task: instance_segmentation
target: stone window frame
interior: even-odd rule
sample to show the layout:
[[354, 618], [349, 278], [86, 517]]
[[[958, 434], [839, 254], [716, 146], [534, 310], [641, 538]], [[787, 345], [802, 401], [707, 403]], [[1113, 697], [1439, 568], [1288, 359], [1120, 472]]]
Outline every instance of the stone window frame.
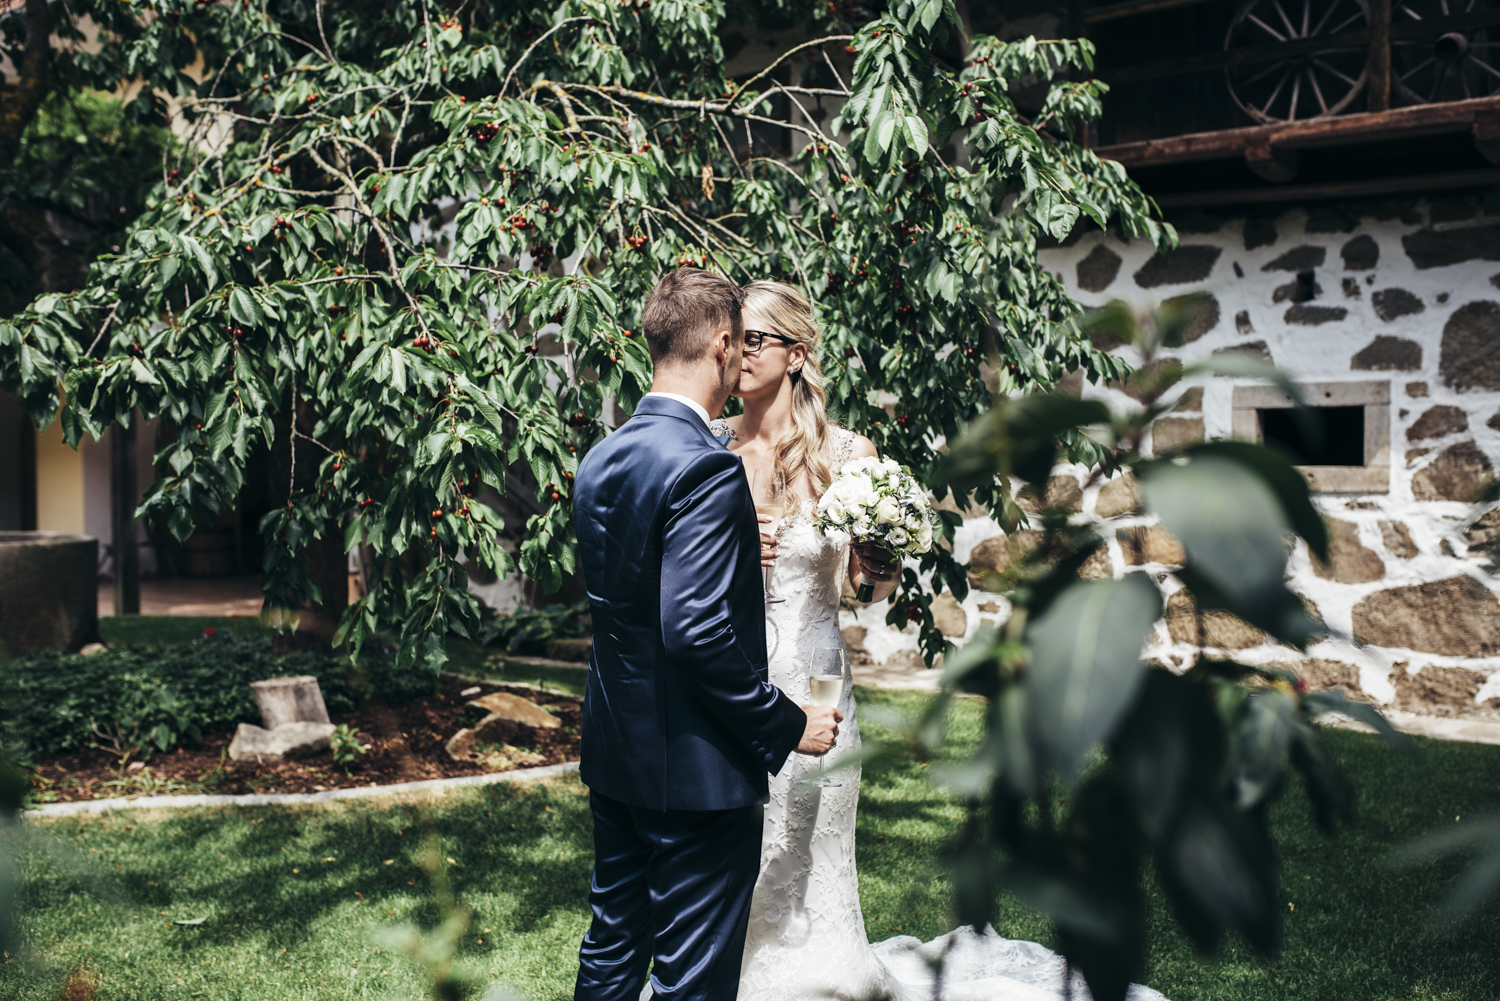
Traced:
[[[1300, 382], [1295, 384], [1308, 404], [1315, 407], [1363, 406], [1365, 433], [1365, 466], [1299, 466], [1315, 493], [1390, 493], [1391, 388], [1389, 380], [1374, 381]], [[1270, 386], [1235, 386], [1232, 395], [1232, 434], [1237, 439], [1259, 442], [1263, 439], [1258, 410], [1291, 408], [1294, 404], [1280, 389]]]

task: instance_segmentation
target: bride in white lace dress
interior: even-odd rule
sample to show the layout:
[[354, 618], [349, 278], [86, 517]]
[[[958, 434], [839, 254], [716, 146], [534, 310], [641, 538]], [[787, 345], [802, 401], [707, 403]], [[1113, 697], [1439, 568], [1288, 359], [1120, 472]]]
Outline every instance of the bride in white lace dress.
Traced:
[[[939, 954], [953, 940], [944, 971], [943, 997], [952, 1001], [1052, 1001], [1064, 997], [1062, 959], [1039, 945], [959, 930], [927, 944], [908, 936], [870, 945], [861, 912], [855, 857], [855, 825], [860, 783], [858, 767], [838, 772], [839, 787], [795, 787], [819, 766], [815, 758], [794, 753], [771, 783], [764, 830], [760, 876], [753, 896], [738, 1001], [799, 1001], [820, 998], [928, 1000], [932, 998], [931, 969], [924, 959]], [[813, 501], [835, 468], [852, 458], [876, 454], [868, 439], [827, 423], [817, 351], [817, 329], [808, 301], [790, 285], [758, 281], [747, 286], [745, 361], [736, 394], [744, 401], [744, 415], [715, 423], [714, 429], [744, 461], [748, 472], [771, 471], [787, 495], [787, 513], [774, 538], [765, 536], [767, 565], [773, 566], [773, 592], [784, 601], [766, 606], [770, 681], [802, 705], [812, 701], [803, 659], [819, 647], [843, 646], [837, 617], [841, 595], [866, 579], [875, 585], [876, 603], [894, 591], [897, 569], [878, 547], [851, 545], [848, 537], [824, 537], [813, 527]], [[860, 748], [860, 736], [851, 682], [846, 680], [838, 707], [845, 716], [830, 763]], [[1132, 1001], [1161, 997], [1153, 991], [1133, 987]], [[1076, 976], [1071, 997], [1086, 1001], [1089, 995]]]

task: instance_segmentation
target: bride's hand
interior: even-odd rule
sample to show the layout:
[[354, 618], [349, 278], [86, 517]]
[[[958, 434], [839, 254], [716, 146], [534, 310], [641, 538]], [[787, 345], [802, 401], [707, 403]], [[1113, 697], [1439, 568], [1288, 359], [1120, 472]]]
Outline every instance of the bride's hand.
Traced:
[[[773, 534], [768, 534], [764, 531], [760, 534], [761, 546], [761, 566], [768, 568], [773, 567], [777, 556], [778, 538]], [[763, 525], [770, 525], [774, 519], [767, 515], [757, 515], [758, 522]]]
[[889, 550], [877, 543], [855, 543], [852, 548], [855, 560], [855, 568], [865, 581], [878, 585], [892, 579], [897, 570], [897, 562]]

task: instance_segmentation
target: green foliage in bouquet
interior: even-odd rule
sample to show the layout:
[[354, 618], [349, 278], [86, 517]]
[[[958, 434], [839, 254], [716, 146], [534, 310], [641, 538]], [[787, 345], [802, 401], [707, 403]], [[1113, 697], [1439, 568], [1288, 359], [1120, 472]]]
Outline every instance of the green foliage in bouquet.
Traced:
[[[1079, 571], [1104, 542], [1091, 526], [1071, 525], [1066, 510], [1040, 513], [1041, 541], [1034, 550], [1018, 553], [990, 587], [1007, 595], [1013, 607], [1009, 620], [946, 657], [941, 698], [909, 734], [918, 744], [939, 745], [952, 698], [966, 692], [986, 697], [986, 736], [978, 752], [956, 765], [934, 768], [938, 779], [970, 799], [970, 818], [951, 858], [959, 920], [980, 926], [992, 919], [1002, 886], [1054, 919], [1059, 947], [1099, 1001], [1119, 1001], [1140, 971], [1148, 939], [1142, 878], [1153, 870], [1184, 932], [1205, 955], [1212, 955], [1232, 932], [1264, 956], [1277, 950], [1284, 910], [1268, 823], [1268, 805], [1298, 774], [1319, 827], [1330, 834], [1352, 815], [1353, 793], [1320, 742], [1313, 720], [1334, 711], [1370, 723], [1394, 743], [1410, 746], [1371, 706], [1349, 701], [1336, 690], [1312, 691], [1291, 670], [1239, 664], [1204, 652], [1181, 674], [1141, 663], [1142, 647], [1163, 610], [1163, 586], [1148, 572], [1129, 572], [1122, 579], [1082, 580]], [[1295, 395], [1284, 376], [1245, 359], [1217, 359], [1194, 367], [1156, 358], [1159, 349], [1176, 347], [1190, 301], [1141, 321], [1118, 303], [1096, 314], [1091, 324], [1140, 349], [1143, 365], [1132, 378], [1144, 406], [1119, 416], [1097, 401], [1045, 393], [1003, 399], [954, 445], [946, 475], [956, 491], [1017, 478], [1043, 492], [1064, 435], [1088, 436], [1102, 451], [1092, 482], [1125, 473], [1138, 478], [1143, 508], [1182, 544], [1186, 564], [1172, 573], [1198, 614], [1234, 615], [1290, 647], [1303, 648], [1322, 631], [1285, 582], [1290, 540], [1300, 537], [1317, 557], [1327, 559], [1328, 536], [1302, 476], [1275, 451], [1244, 442], [1210, 442], [1148, 459], [1141, 449], [1153, 421], [1171, 408], [1162, 398], [1182, 378], [1201, 373], [1271, 379]]]
[[[159, 94], [178, 98], [190, 133], [148, 193], [145, 212], [77, 294], [42, 296], [0, 327], [0, 380], [40, 426], [60, 418], [67, 442], [99, 434], [134, 408], [164, 421], [158, 478], [140, 511], [183, 537], [237, 496], [253, 451], [273, 446], [291, 453], [289, 499], [262, 521], [267, 602], [294, 609], [319, 596], [305, 556], [312, 539], [367, 546], [375, 562], [368, 593], [347, 611], [335, 640], [358, 649], [373, 635], [396, 636], [400, 666], [441, 664], [446, 634], [476, 635], [483, 612], [466, 587], [468, 561], [502, 574], [517, 567], [550, 590], [576, 569], [569, 497], [578, 460], [605, 432], [607, 399], [629, 412], [650, 383], [638, 309], [662, 273], [687, 263], [720, 269], [735, 279], [786, 278], [817, 302], [834, 413], [930, 482], [940, 435], [952, 438], [988, 406], [987, 375], [1005, 392], [1055, 384], [1071, 370], [1107, 382], [1125, 368], [1079, 333], [1076, 305], [1036, 258], [1040, 240], [1062, 240], [1084, 219], [1166, 248], [1176, 237], [1124, 171], [1077, 142], [1102, 107], [1103, 83], [1071, 79], [1092, 65], [1088, 41], [956, 39], [953, 0], [898, 0], [876, 15], [812, 14], [814, 36], [740, 82], [726, 78], [724, 0], [352, 3], [75, 0], [33, 8], [63, 40], [96, 25], [99, 46], [54, 51], [55, 72], [102, 90], [138, 77], [145, 86], [130, 110], [149, 118]], [[927, 590], [967, 591], [965, 569], [935, 546], [890, 613], [920, 621], [929, 655], [942, 649]], [[525, 495], [517, 525], [475, 500], [486, 487]], [[1009, 96], [1018, 79], [1046, 81], [1045, 101], [1028, 115]], [[26, 37], [40, 26], [0, 36], [0, 50], [22, 66]], [[993, 482], [977, 487], [978, 503], [1001, 512], [1006, 488]], [[1085, 458], [1099, 449], [1077, 436], [1069, 447]]]

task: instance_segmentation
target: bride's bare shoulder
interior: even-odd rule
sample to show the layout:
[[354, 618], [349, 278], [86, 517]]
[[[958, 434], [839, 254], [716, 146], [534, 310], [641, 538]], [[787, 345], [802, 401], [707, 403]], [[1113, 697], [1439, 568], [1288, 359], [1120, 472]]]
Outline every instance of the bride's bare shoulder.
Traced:
[[834, 425], [830, 425], [830, 445], [831, 459], [835, 465], [841, 465], [853, 459], [875, 456], [877, 452], [872, 442], [866, 437], [850, 430]]

